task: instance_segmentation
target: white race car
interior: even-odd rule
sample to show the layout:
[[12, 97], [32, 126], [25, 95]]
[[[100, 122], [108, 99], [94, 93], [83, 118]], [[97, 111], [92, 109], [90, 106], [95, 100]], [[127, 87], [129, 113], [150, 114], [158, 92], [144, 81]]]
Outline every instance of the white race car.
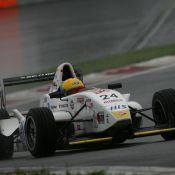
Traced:
[[[129, 100], [130, 94], [122, 94], [115, 89], [122, 87], [120, 83], [110, 84], [107, 89], [97, 88], [86, 88], [75, 94], [68, 95], [58, 90], [63, 81], [75, 77], [82, 79], [81, 73], [76, 72], [70, 63], [65, 63], [58, 66], [56, 73], [52, 73], [33, 75], [3, 79], [1, 82], [1, 98], [0, 121], [0, 158], [10, 158], [13, 154], [13, 143], [18, 135], [21, 141], [27, 148], [34, 157], [41, 157], [53, 155], [55, 150], [72, 148], [74, 146], [92, 144], [100, 142], [107, 142], [113, 144], [121, 143], [128, 139], [153, 135], [161, 134], [165, 140], [175, 139], [175, 90], [169, 89], [159, 91], [154, 94], [152, 107], [144, 109], [138, 102], [132, 101]], [[26, 112], [22, 112], [15, 109], [10, 114], [6, 111], [4, 87], [9, 86], [42, 81], [47, 81], [53, 79], [53, 82], [48, 93], [43, 95], [40, 100], [40, 107], [33, 108]], [[147, 128], [141, 128], [142, 116], [154, 122], [154, 126]], [[153, 118], [148, 116], [143, 112], [152, 109], [153, 113]]]

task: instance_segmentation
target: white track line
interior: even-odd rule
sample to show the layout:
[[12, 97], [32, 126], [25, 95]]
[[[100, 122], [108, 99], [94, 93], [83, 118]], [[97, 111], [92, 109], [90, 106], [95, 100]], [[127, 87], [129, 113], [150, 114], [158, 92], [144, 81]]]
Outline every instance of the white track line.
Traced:
[[148, 42], [152, 37], [153, 39], [153, 37], [155, 34], [160, 28], [167, 19], [173, 10], [174, 10], [175, 6], [175, 1], [174, 1], [165, 12], [161, 19], [159, 20], [157, 24], [151, 31], [145, 39], [141, 42], [137, 48], [138, 49], [140, 49], [144, 47]]

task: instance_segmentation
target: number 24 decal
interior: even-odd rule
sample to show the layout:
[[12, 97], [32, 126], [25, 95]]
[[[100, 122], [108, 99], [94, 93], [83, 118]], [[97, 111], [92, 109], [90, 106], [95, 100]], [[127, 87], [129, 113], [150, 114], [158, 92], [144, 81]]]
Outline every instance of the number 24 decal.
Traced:
[[115, 94], [110, 94], [112, 95], [100, 95], [100, 97], [104, 100], [109, 100], [111, 98], [117, 98], [119, 97]]

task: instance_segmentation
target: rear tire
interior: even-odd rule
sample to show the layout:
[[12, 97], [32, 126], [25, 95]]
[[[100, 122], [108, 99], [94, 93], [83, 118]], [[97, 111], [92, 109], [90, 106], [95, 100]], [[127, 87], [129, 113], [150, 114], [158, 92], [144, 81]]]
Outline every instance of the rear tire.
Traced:
[[36, 158], [40, 157], [44, 157], [53, 155], [56, 149], [56, 139], [57, 141], [56, 132], [56, 123], [53, 115], [51, 111], [47, 108], [33, 108], [28, 112], [25, 125], [25, 132], [28, 150], [31, 152], [32, 156], [36, 157]]
[[[8, 137], [3, 135], [0, 132], [0, 159], [9, 159], [13, 156], [14, 148], [13, 139], [13, 135], [9, 136]], [[3, 109], [0, 109], [0, 120], [5, 119], [10, 119], [10, 117], [7, 111]]]
[[[171, 127], [175, 127], [175, 90], [173, 89], [167, 89], [159, 91], [154, 94], [152, 102], [153, 110], [153, 115], [155, 122], [156, 120], [156, 125], [157, 127], [162, 126]], [[166, 133], [162, 133], [161, 136], [166, 140], [171, 140], [175, 139], [175, 132], [168, 132]]]

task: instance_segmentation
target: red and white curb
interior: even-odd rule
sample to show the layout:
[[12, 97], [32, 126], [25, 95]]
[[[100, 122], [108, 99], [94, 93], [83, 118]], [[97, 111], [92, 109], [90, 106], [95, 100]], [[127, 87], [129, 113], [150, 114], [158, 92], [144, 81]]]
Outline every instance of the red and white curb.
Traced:
[[94, 83], [93, 84], [93, 86], [98, 86], [102, 84], [107, 84], [112, 82], [130, 78], [136, 76], [145, 74], [149, 74], [149, 73], [161, 70], [166, 69], [173, 67], [175, 67], [175, 56], [167, 56], [165, 57], [158, 58], [152, 59], [152, 60], [126, 66], [119, 68], [109, 69], [104, 71], [100, 73], [96, 73], [90, 74], [86, 77], [87, 82], [90, 84]]
[[[84, 76], [84, 83], [90, 86], [97, 86], [105, 83], [107, 84], [113, 81], [115, 81], [128, 78], [142, 74], [144, 74], [159, 70], [170, 68], [175, 66], [175, 56], [165, 56], [167, 57], [157, 58], [152, 60], [131, 65], [119, 68], [110, 69], [103, 71], [99, 73], [94, 73]], [[45, 85], [40, 87], [34, 88], [29, 89], [31, 90], [25, 90], [8, 94], [7, 95], [7, 105], [9, 108], [13, 108], [14, 106], [18, 106], [20, 105], [29, 103], [33, 101], [39, 100], [42, 94], [47, 93], [49, 88], [49, 85]]]

